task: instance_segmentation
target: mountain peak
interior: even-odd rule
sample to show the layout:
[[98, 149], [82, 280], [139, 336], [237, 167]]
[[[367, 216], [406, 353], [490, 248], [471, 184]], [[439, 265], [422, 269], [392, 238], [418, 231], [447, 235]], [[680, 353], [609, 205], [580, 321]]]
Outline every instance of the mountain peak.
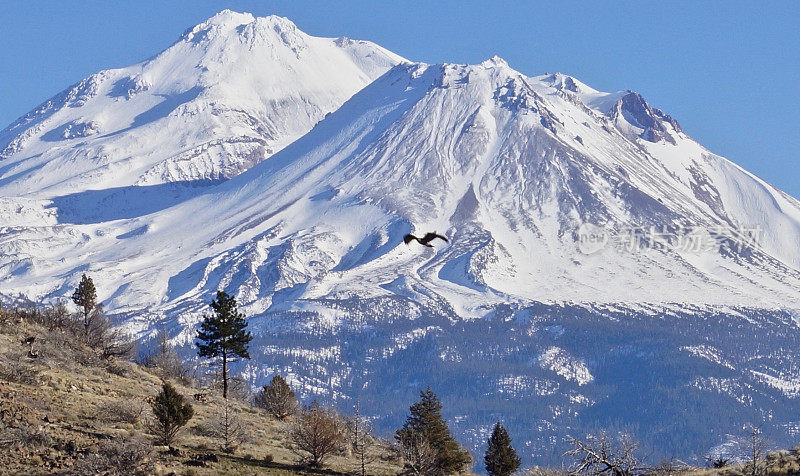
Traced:
[[196, 41], [204, 39], [214, 32], [224, 34], [235, 30], [239, 34], [245, 35], [246, 29], [265, 31], [272, 30], [278, 33], [285, 32], [296, 33], [300, 31], [292, 21], [287, 18], [275, 15], [270, 15], [263, 17], [258, 17], [246, 12], [237, 12], [225, 9], [186, 31], [182, 38], [191, 41]]
[[609, 116], [613, 120], [617, 121], [622, 120], [626, 121], [629, 125], [642, 131], [637, 135], [650, 142], [657, 142], [663, 139], [674, 144], [675, 140], [663, 123], [669, 124], [674, 132], [683, 132], [677, 121], [659, 109], [653, 107], [637, 92], [627, 91], [617, 102], [614, 108], [610, 111]]
[[543, 82], [544, 82], [561, 91], [569, 91], [580, 94], [597, 94], [598, 91], [569, 75], [557, 72], [549, 75], [543, 78]]
[[236, 24], [236, 25], [253, 22], [256, 17], [248, 12], [238, 12], [228, 9], [223, 9], [202, 23], [213, 24]]
[[484, 67], [494, 67], [498, 66], [503, 67], [509, 67], [508, 63], [502, 58], [496, 55], [495, 55], [490, 58], [482, 62], [480, 65]]
[[213, 29], [230, 29], [245, 24], [253, 22], [255, 18], [252, 14], [235, 12], [226, 8], [204, 21], [194, 26], [187, 29], [181, 38], [192, 40], [197, 33], [207, 32]]
[[[251, 14], [224, 10], [186, 31], [173, 45], [142, 63], [112, 70], [101, 71], [60, 93], [0, 132], [0, 159], [15, 166], [15, 174], [26, 179], [0, 181], [1, 194], [17, 194], [9, 189], [31, 193], [56, 185], [49, 194], [81, 191], [112, 182], [116, 186], [151, 185], [172, 182], [207, 182], [231, 177], [260, 162], [310, 130], [324, 116], [340, 107], [348, 98], [404, 59], [370, 42], [317, 37], [304, 33], [286, 18], [276, 16], [256, 17]], [[0, 172], [0, 179], [7, 178], [8, 168]]]

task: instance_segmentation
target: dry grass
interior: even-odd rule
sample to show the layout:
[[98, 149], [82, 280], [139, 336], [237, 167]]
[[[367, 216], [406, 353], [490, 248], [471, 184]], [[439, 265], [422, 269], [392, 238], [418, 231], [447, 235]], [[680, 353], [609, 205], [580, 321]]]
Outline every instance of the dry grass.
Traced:
[[[219, 418], [223, 401], [220, 395], [208, 391], [207, 402], [196, 402], [191, 396], [201, 391], [174, 381], [173, 385], [190, 400], [196, 414], [177, 438], [178, 454], [171, 454], [163, 447], [152, 447], [152, 437], [147, 434], [147, 423], [153, 416], [145, 400], [157, 394], [161, 385], [160, 378], [134, 363], [123, 361], [108, 362], [95, 358], [87, 350], [77, 346], [58, 330], [51, 331], [27, 320], [0, 319], [0, 444], [3, 434], [11, 435], [0, 450], [0, 473], [5, 474], [137, 474], [217, 475], [234, 474], [281, 475], [300, 474], [345, 474], [355, 469], [356, 461], [343, 455], [336, 455], [327, 460], [325, 469], [313, 471], [297, 466], [297, 458], [288, 441], [288, 422], [281, 422], [243, 401], [232, 401], [231, 411], [247, 430], [249, 437], [233, 454], [223, 453], [221, 441], [208, 431]], [[383, 447], [378, 450], [386, 454], [369, 468], [372, 475], [396, 475], [402, 467], [389, 457], [390, 449]], [[37, 358], [28, 357], [29, 345], [23, 343], [25, 337], [36, 335], [35, 348], [40, 352]]]
[[131, 425], [136, 425], [140, 423], [147, 409], [145, 401], [141, 399], [133, 398], [135, 399], [129, 399], [111, 400], [103, 402], [98, 409], [98, 417], [109, 423], [127, 423]]

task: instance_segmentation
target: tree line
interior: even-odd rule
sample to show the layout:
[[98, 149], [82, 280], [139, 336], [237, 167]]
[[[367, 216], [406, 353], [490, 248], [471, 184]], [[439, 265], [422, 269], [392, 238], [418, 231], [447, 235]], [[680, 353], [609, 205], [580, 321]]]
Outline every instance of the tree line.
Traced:
[[[319, 467], [347, 441], [351, 444], [353, 452], [360, 460], [361, 474], [365, 476], [369, 442], [373, 438], [369, 422], [361, 417], [357, 405], [355, 416], [348, 419], [314, 401], [305, 407], [300, 407], [294, 393], [283, 378], [276, 375], [256, 396], [255, 403], [265, 409], [276, 418], [283, 420], [295, 416], [290, 435], [303, 461], [313, 467]], [[466, 473], [473, 465], [472, 455], [455, 440], [442, 414], [442, 404], [429, 386], [419, 394], [419, 400], [411, 405], [405, 423], [394, 434], [395, 444], [407, 474], [430, 476]], [[639, 445], [632, 436], [622, 433], [614, 436], [602, 432], [583, 438], [570, 438], [569, 443], [572, 449], [563, 455], [572, 462], [565, 473], [621, 476], [674, 474], [688, 469], [690, 465], [674, 460], [666, 460], [654, 466], [646, 466], [638, 453]], [[210, 304], [214, 314], [203, 318], [196, 344], [199, 357], [218, 359], [223, 382], [223, 397], [227, 399], [228, 383], [228, 362], [232, 359], [249, 359], [248, 349], [252, 336], [246, 329], [247, 323], [243, 314], [238, 312], [235, 298], [219, 290], [216, 297]], [[520, 469], [521, 461], [504, 426], [497, 421], [488, 439], [483, 461], [486, 472], [491, 476], [508, 476]], [[764, 475], [770, 466], [767, 459], [766, 442], [758, 427], [752, 425], [750, 435], [741, 443], [749, 459], [743, 468], [752, 476]], [[733, 462], [732, 458], [718, 455], [707, 460], [709, 468], [725, 468]]]
[[[360, 416], [358, 406], [354, 417], [343, 417], [332, 409], [322, 406], [315, 400], [301, 408], [293, 391], [281, 376], [277, 375], [255, 395], [254, 403], [279, 420], [293, 419], [289, 432], [289, 436], [302, 460], [311, 467], [321, 467], [327, 458], [349, 443], [353, 453], [359, 461], [361, 474], [366, 476], [370, 453], [369, 448], [375, 440], [369, 421]], [[434, 392], [429, 387], [420, 393], [420, 400], [411, 405], [408, 416], [403, 426], [395, 432], [394, 438], [407, 473], [417, 475], [434, 475], [457, 474], [467, 471], [472, 467], [472, 456], [455, 439], [441, 413], [442, 405]], [[199, 357], [210, 359], [220, 367], [223, 399], [227, 399], [229, 390], [229, 364], [234, 360], [250, 358], [249, 347], [252, 336], [247, 327], [245, 316], [237, 310], [236, 298], [219, 290], [210, 304], [212, 313], [203, 317], [195, 343]], [[489, 440], [485, 460], [486, 468], [491, 476], [508, 476], [519, 468], [521, 461], [511, 445], [511, 438], [499, 422]], [[161, 405], [157, 414], [161, 427], [159, 433], [164, 444], [170, 444], [175, 434], [174, 428], [185, 425], [191, 417], [190, 405], [174, 395], [175, 391], [166, 384], [154, 405]]]

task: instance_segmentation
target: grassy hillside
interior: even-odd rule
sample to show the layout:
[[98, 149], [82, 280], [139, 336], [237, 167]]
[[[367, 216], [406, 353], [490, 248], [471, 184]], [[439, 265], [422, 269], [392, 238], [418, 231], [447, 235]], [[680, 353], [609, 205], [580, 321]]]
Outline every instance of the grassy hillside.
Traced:
[[[174, 451], [154, 445], [147, 425], [153, 418], [147, 399], [156, 395], [161, 387], [161, 379], [143, 367], [128, 361], [99, 359], [89, 350], [77, 344], [71, 335], [2, 313], [0, 321], [0, 474], [168, 474], [184, 475], [249, 474], [281, 475], [296, 474], [345, 474], [356, 470], [358, 462], [343, 451], [326, 461], [324, 469], [313, 470], [301, 468], [288, 437], [288, 423], [278, 421], [243, 400], [231, 400], [232, 413], [242, 422], [248, 440], [232, 454], [221, 451], [222, 443], [211, 434], [210, 428], [221, 413], [222, 399], [218, 393], [199, 389], [177, 381], [170, 382], [194, 405], [195, 415], [179, 435]], [[399, 474], [402, 465], [387, 445], [378, 443], [368, 469], [371, 475]], [[205, 394], [202, 402], [192, 398], [197, 393]], [[23, 342], [30, 337], [35, 337], [33, 346]], [[28, 354], [33, 347], [36, 358]]]

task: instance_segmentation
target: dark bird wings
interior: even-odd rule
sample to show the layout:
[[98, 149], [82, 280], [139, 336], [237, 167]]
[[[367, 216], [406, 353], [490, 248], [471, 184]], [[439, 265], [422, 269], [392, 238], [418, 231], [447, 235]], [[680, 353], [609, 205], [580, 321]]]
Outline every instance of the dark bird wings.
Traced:
[[447, 238], [434, 232], [429, 232], [419, 241], [423, 244], [427, 244], [434, 240], [434, 239], [439, 238], [445, 241], [446, 242], [448, 242]]
[[428, 247], [433, 247], [430, 243], [433, 239], [439, 238], [447, 242], [447, 238], [434, 232], [428, 232], [423, 238], [419, 238], [411, 234], [404, 235], [403, 242], [407, 245], [412, 241], [416, 240], [421, 244]]

